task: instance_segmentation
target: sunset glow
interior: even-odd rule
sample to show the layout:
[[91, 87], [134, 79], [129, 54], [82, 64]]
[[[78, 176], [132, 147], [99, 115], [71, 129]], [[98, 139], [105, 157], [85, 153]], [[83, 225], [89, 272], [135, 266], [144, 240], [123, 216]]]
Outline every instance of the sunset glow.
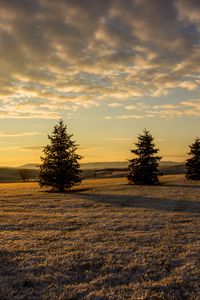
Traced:
[[67, 125], [69, 132], [74, 134], [74, 138], [80, 146], [79, 151], [84, 157], [84, 162], [107, 161], [123, 161], [129, 158], [132, 145], [145, 127], [153, 134], [164, 160], [184, 161], [188, 150], [188, 146], [200, 133], [200, 1], [191, 0], [150, 0], [65, 0], [61, 1], [45, 0], [0, 0], [0, 165], [17, 166], [22, 164], [39, 162], [43, 146], [47, 145], [47, 136], [61, 117]]

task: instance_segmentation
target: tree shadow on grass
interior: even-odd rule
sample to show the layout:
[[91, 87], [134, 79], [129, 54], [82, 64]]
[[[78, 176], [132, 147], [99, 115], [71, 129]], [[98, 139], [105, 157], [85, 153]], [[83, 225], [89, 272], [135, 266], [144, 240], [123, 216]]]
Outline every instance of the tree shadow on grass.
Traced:
[[172, 184], [167, 182], [163, 183], [161, 183], [160, 187], [177, 187], [182, 188], [186, 189], [184, 188], [200, 189], [200, 185], [184, 184], [183, 183], [177, 184], [176, 183]]
[[38, 295], [36, 285], [38, 289], [38, 284], [37, 280], [30, 276], [29, 270], [20, 268], [16, 260], [17, 254], [19, 253], [11, 252], [4, 250], [0, 250], [0, 300], [27, 299], [36, 299]]
[[[191, 278], [187, 278], [180, 282], [182, 283], [175, 282], [175, 281], [169, 284], [150, 286], [145, 287], [145, 290], [148, 291], [147, 295], [148, 295], [146, 299], [179, 299], [181, 300], [194, 299], [198, 300], [198, 284], [194, 282], [192, 282]], [[168, 298], [163, 298], [163, 295], [167, 295]]]
[[112, 206], [124, 207], [128, 207], [148, 209], [162, 210], [172, 212], [170, 211], [181, 212], [186, 212], [190, 213], [199, 214], [200, 212], [200, 201], [181, 200], [165, 199], [160, 198], [143, 196], [121, 195], [99, 194], [86, 194], [84, 193], [79, 195], [86, 200], [94, 201], [104, 203], [110, 204]]
[[59, 192], [57, 189], [53, 189], [45, 190], [45, 192], [50, 193], [61, 195], [63, 195], [77, 193], [85, 192], [90, 190], [93, 188], [73, 188], [71, 189], [66, 189], [62, 192]]

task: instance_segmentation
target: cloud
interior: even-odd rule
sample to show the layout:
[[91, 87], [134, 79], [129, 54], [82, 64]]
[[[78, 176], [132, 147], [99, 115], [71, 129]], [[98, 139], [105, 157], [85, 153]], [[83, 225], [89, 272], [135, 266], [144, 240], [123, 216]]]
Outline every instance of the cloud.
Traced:
[[30, 0], [1, 0], [0, 5], [0, 66], [0, 84], [1, 118], [32, 118], [57, 119], [63, 114], [59, 111], [63, 109], [71, 114], [75, 110], [99, 105], [106, 100], [110, 101], [110, 107], [116, 107], [113, 103], [141, 97], [158, 97], [167, 95], [178, 88], [185, 90], [192, 91], [199, 87], [199, 67], [200, 53], [199, 48], [200, 28], [199, 13], [200, 9], [198, 1], [176, 0], [163, 1], [165, 0], [140, 1], [106, 0], [97, 1], [89, 0], [64, 1]]
[[108, 137], [107, 140], [112, 141], [121, 142], [128, 141], [132, 140], [130, 138], [122, 137]]
[[113, 108], [117, 108], [122, 106], [124, 104], [117, 102], [111, 102], [113, 103], [109, 103], [108, 106]]
[[138, 102], [138, 103], [133, 104], [135, 105], [129, 105], [125, 106], [125, 109], [129, 111], [143, 111], [149, 107], [150, 106], [146, 105], [143, 103]]
[[19, 152], [23, 151], [21, 152], [28, 151], [41, 151], [43, 147], [41, 146], [23, 146], [25, 147], [17, 146], [10, 146], [6, 147], [0, 147], [0, 151], [21, 151]]
[[156, 117], [164, 118], [185, 117], [183, 116], [190, 117], [196, 117], [200, 116], [200, 100], [198, 99], [189, 99], [191, 100], [184, 101], [180, 101], [175, 104], [167, 103], [165, 103], [157, 105], [149, 105], [142, 103], [137, 103], [134, 105], [129, 105], [124, 107], [125, 110], [137, 112], [141, 114], [123, 114], [123, 113], [119, 115], [105, 116], [104, 118], [108, 120], [115, 119], [120, 119], [124, 120], [133, 119], [151, 118]]
[[145, 117], [140, 115], [136, 115], [130, 114], [131, 115], [125, 114], [123, 115], [109, 116], [105, 116], [105, 119], [119, 119], [123, 120], [132, 119], [142, 119]]
[[22, 148], [26, 150], [37, 151], [41, 151], [43, 148], [43, 146], [25, 146]]
[[15, 146], [11, 146], [9, 147], [0, 147], [0, 151], [12, 151], [21, 150], [21, 147]]
[[177, 7], [180, 18], [186, 21], [188, 21], [192, 23], [194, 22], [198, 26], [200, 25], [200, 21], [199, 17], [200, 11], [200, 5], [199, 1], [193, 0], [189, 1], [185, 0], [179, 0], [175, 2], [176, 7]]
[[36, 132], [0, 132], [0, 137], [7, 137], [5, 138], [13, 137], [11, 138], [15, 137], [19, 137], [30, 136], [40, 135], [42, 133]]

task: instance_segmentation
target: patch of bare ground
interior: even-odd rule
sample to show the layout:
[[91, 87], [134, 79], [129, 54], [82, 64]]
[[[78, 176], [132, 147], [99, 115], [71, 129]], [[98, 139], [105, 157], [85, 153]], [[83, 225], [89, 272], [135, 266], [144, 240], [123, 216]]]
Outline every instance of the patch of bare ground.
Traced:
[[185, 180], [183, 176], [162, 176], [162, 185], [154, 187], [146, 186], [128, 186], [125, 179], [115, 178], [90, 180], [84, 181], [82, 185], [71, 192], [62, 194], [50, 193], [38, 188], [37, 184], [32, 183], [20, 184], [0, 184], [0, 299], [14, 300], [18, 299], [92, 299], [96, 300], [153, 299], [180, 299], [198, 300], [200, 293], [200, 224], [199, 220], [200, 212], [200, 182], [190, 182]]

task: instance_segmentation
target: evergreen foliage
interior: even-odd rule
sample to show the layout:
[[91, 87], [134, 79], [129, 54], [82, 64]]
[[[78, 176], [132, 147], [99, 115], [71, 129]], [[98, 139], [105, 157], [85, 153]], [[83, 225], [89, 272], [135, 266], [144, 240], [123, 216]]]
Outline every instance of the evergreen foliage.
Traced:
[[200, 179], [200, 138], [196, 138], [193, 144], [189, 145], [190, 151], [188, 154], [190, 155], [190, 159], [189, 157], [186, 161], [186, 174], [185, 174], [187, 179], [191, 179], [196, 180]]
[[136, 149], [130, 151], [136, 156], [136, 157], [128, 161], [130, 162], [130, 163], [128, 167], [129, 171], [128, 178], [129, 184], [146, 185], [150, 185], [159, 184], [159, 180], [158, 175], [162, 175], [161, 174], [159, 170], [159, 162], [161, 158], [161, 157], [156, 155], [158, 152], [160, 150], [155, 148], [154, 139], [150, 133], [150, 132], [145, 129], [141, 135], [138, 135], [138, 140], [136, 144], [135, 142]]
[[64, 192], [64, 188], [71, 188], [72, 186], [80, 184], [81, 180], [80, 172], [81, 173], [79, 161], [82, 157], [76, 153], [77, 147], [76, 143], [71, 139], [73, 135], [67, 133], [67, 125], [66, 127], [61, 119], [58, 124], [53, 129], [52, 135], [48, 135], [48, 140], [49, 138], [50, 142], [43, 150], [45, 156], [41, 157], [42, 163], [40, 166], [38, 181], [41, 187], [44, 186], [50, 186], [56, 189], [60, 192]]

